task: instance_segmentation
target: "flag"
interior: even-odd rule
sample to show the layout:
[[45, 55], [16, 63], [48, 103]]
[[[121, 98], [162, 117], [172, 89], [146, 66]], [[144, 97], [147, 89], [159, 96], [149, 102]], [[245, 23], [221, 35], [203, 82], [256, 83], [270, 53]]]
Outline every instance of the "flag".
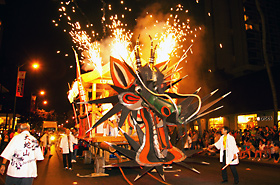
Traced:
[[31, 99], [30, 108], [30, 112], [35, 112], [36, 108], [36, 96], [35, 95], [31, 95]]
[[16, 93], [16, 97], [23, 97], [24, 90], [24, 86], [25, 80], [26, 71], [18, 71], [17, 82]]

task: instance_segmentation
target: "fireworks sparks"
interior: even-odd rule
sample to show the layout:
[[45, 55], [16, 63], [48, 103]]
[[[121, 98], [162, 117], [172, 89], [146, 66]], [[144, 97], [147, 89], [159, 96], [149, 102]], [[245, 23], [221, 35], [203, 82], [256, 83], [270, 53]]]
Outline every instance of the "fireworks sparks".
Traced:
[[[189, 10], [184, 10], [184, 7], [179, 3], [175, 8], [171, 8], [171, 13], [168, 15], [162, 15], [162, 13], [153, 13], [149, 11], [146, 11], [146, 16], [135, 19], [137, 20], [137, 24], [146, 24], [145, 26], [141, 26], [140, 30], [134, 30], [136, 33], [130, 31], [125, 29], [128, 24], [124, 23], [127, 16], [122, 12], [119, 14], [111, 15], [107, 21], [106, 19], [107, 15], [104, 13], [113, 12], [115, 7], [111, 4], [105, 5], [104, 3], [101, 9], [103, 15], [100, 19], [104, 27], [102, 35], [94, 31], [91, 31], [91, 35], [86, 32], [78, 21], [75, 22], [67, 12], [71, 12], [71, 15], [76, 13], [76, 8], [71, 1], [65, 3], [61, 2], [61, 7], [57, 10], [60, 12], [60, 16], [59, 20], [52, 20], [54, 25], [58, 26], [63, 16], [72, 29], [67, 33], [69, 33], [78, 50], [80, 50], [81, 58], [84, 70], [98, 70], [101, 75], [102, 70], [102, 66], [108, 62], [110, 56], [123, 60], [133, 66], [135, 63], [134, 58], [135, 60], [132, 44], [133, 35], [142, 35], [140, 39], [142, 56], [147, 62], [149, 56], [145, 56], [146, 51], [149, 47], [150, 40], [148, 36], [150, 35], [157, 46], [156, 53], [155, 64], [169, 60], [173, 57], [180, 58], [180, 60], [187, 58], [186, 52], [190, 50], [192, 52], [189, 46], [192, 45], [197, 37], [197, 32], [201, 30], [201, 26], [199, 29], [191, 30], [190, 23], [190, 19], [186, 18]], [[120, 3], [123, 7], [124, 11], [131, 13], [132, 9], [126, 6], [124, 1], [120, 1]], [[94, 28], [91, 22], [85, 25], [85, 29]], [[140, 23], [145, 19], [150, 19], [143, 22], [145, 23]], [[183, 17], [184, 22], [179, 17]], [[102, 39], [98, 38], [98, 36], [102, 36]], [[110, 20], [111, 24], [105, 24], [109, 22]], [[62, 30], [66, 32], [67, 28]]]
[[112, 30], [114, 32], [112, 33], [113, 39], [111, 43], [111, 56], [112, 56], [121, 60], [123, 59], [126, 60], [130, 58], [128, 57], [132, 54], [131, 53], [129, 49], [130, 42], [132, 35], [132, 33], [124, 31], [126, 29], [118, 28], [121, 24], [121, 22], [119, 20], [117, 24], [114, 20], [113, 24], [114, 26]]

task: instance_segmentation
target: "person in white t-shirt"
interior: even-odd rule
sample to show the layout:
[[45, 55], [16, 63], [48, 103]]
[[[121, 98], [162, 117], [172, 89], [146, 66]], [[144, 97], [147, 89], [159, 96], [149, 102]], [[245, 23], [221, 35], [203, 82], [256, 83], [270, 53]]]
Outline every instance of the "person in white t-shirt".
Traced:
[[23, 123], [25, 124], [21, 124], [20, 128], [22, 131], [21, 133], [13, 137], [1, 155], [3, 159], [0, 169], [0, 173], [3, 175], [5, 171], [7, 160], [10, 161], [7, 172], [6, 180], [5, 184], [8, 185], [19, 184], [32, 185], [33, 181], [37, 176], [37, 167], [36, 160], [44, 160], [44, 158], [38, 142], [36, 138], [29, 133], [30, 129], [30, 125], [27, 123]]
[[191, 149], [192, 144], [192, 140], [188, 133], [186, 135], [186, 141], [184, 145], [184, 149], [187, 150]]

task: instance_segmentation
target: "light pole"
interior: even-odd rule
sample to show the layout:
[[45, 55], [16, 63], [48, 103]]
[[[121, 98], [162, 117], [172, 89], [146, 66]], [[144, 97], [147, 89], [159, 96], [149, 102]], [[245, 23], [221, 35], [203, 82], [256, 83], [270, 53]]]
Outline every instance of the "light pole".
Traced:
[[[18, 92], [19, 84], [19, 78], [20, 68], [26, 64], [26, 63], [23, 64], [17, 67], [17, 76], [16, 85], [14, 99], [13, 117], [12, 128], [13, 129], [14, 129], [16, 116], [16, 103], [18, 95], [17, 92]], [[32, 68], [37, 69], [39, 68], [39, 64], [37, 63], [33, 63], [32, 66]], [[25, 72], [24, 74], [24, 80], [25, 78]], [[21, 97], [23, 96], [18, 96]]]

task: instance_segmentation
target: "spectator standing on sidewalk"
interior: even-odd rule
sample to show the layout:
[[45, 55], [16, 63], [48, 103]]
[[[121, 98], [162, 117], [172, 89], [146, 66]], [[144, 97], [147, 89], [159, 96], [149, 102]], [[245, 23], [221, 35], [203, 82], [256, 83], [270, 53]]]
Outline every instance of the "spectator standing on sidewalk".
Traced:
[[192, 149], [197, 149], [198, 137], [198, 133], [195, 131], [194, 130], [191, 140], [192, 138]]
[[37, 171], [36, 160], [43, 160], [44, 158], [42, 153], [38, 142], [35, 137], [34, 137], [29, 133], [30, 129], [30, 125], [26, 123], [25, 124], [21, 124], [20, 129], [21, 127], [22, 132], [14, 137], [7, 146], [1, 155], [3, 159], [0, 169], [0, 173], [3, 175], [4, 174], [7, 161], [8, 160], [10, 161], [7, 172], [6, 180], [5, 185], [21, 184], [28, 185], [32, 185], [34, 178], [37, 177]]
[[66, 129], [66, 135], [64, 135], [61, 139], [60, 143], [60, 147], [62, 151], [63, 157], [63, 161], [64, 169], [68, 170], [66, 169], [72, 170], [72, 161], [71, 163], [73, 149], [73, 145], [74, 143], [77, 144], [75, 137], [72, 135], [69, 129]]
[[[225, 165], [230, 164], [229, 166], [231, 170], [234, 177], [234, 184], [238, 184], [239, 182], [239, 178], [235, 165], [237, 165], [239, 163], [238, 156], [239, 150], [236, 144], [235, 138], [231, 135], [227, 133], [229, 133], [229, 128], [225, 126], [225, 127], [222, 128], [222, 134], [223, 134], [217, 142], [212, 145], [209, 146], [209, 148], [213, 148], [215, 146], [219, 151], [220, 149], [220, 162], [222, 162], [222, 166], [224, 167]], [[223, 180], [222, 183], [224, 183], [228, 182], [228, 178], [226, 169], [225, 169], [223, 170], [222, 171], [222, 176]]]
[[186, 137], [186, 141], [184, 145], [184, 150], [188, 150], [191, 149], [192, 144], [192, 140], [190, 136], [189, 137], [189, 133], [187, 133], [185, 137]]

